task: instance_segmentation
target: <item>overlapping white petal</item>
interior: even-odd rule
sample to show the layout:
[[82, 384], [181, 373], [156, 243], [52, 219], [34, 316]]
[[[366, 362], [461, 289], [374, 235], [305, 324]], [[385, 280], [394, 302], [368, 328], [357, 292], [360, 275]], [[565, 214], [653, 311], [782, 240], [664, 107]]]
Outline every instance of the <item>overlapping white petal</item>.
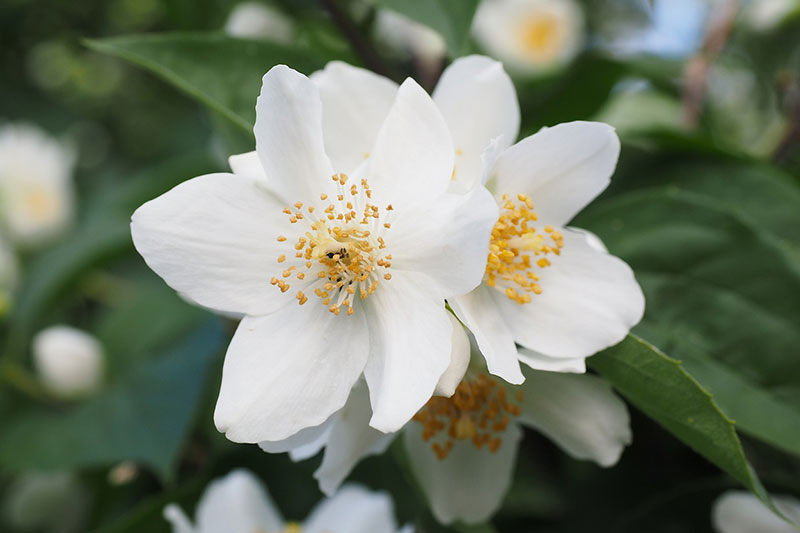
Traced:
[[464, 376], [470, 362], [471, 350], [470, 341], [464, 328], [461, 324], [452, 314], [448, 313], [448, 317], [453, 325], [452, 348], [451, 356], [449, 366], [439, 379], [434, 394], [439, 396], [448, 397], [452, 396]]
[[441, 523], [448, 524], [458, 520], [468, 523], [484, 522], [500, 505], [510, 485], [522, 432], [516, 425], [512, 425], [504, 432], [502, 444], [496, 453], [489, 453], [485, 447], [478, 450], [469, 440], [457, 441], [447, 457], [440, 461], [430, 448], [430, 443], [423, 441], [421, 426], [415, 423], [405, 429], [403, 437], [411, 469], [430, 502], [433, 514]]
[[316, 86], [305, 76], [284, 65], [277, 65], [265, 74], [262, 81], [262, 88], [256, 104], [256, 121], [254, 129], [256, 141], [256, 149], [270, 187], [287, 206], [298, 201], [308, 202], [324, 192], [331, 192], [330, 177], [334, 172], [324, 147], [322, 121], [322, 102]]
[[[561, 255], [554, 259], [551, 267], [537, 271], [543, 293], [535, 296], [530, 304], [521, 305], [509, 299], [501, 292], [495, 290], [494, 299], [516, 342], [526, 348], [552, 358], [572, 359], [591, 355], [622, 340], [631, 328], [641, 319], [644, 309], [644, 297], [630, 267], [618, 258], [598, 250], [588, 243], [586, 235], [563, 229], [564, 243]], [[539, 368], [534, 354], [528, 351], [525, 363], [534, 368]], [[548, 360], [544, 360], [541, 370], [547, 370]]]
[[616, 165], [620, 149], [619, 140], [612, 127], [602, 123], [577, 121], [544, 128], [535, 134], [522, 140], [501, 154], [496, 161], [491, 177], [494, 181], [490, 187], [497, 197], [507, 193], [513, 197], [520, 193], [528, 194], [533, 200], [539, 219], [547, 223], [559, 226], [565, 225], [582, 209], [607, 187]]
[[523, 391], [521, 422], [545, 434], [569, 454], [578, 459], [588, 459], [606, 467], [611, 466], [617, 462], [624, 448], [632, 439], [627, 408], [622, 400], [613, 393], [610, 385], [600, 378], [592, 375], [579, 375], [554, 372], [527, 371], [525, 383], [521, 386]]
[[370, 357], [364, 372], [369, 388], [373, 414], [370, 425], [383, 432], [393, 432], [399, 430], [431, 397], [441, 376], [449, 366], [452, 342], [452, 325], [442, 300], [431, 300], [427, 295], [437, 292], [435, 286], [427, 276], [406, 271], [396, 272], [390, 283], [392, 289], [377, 292], [365, 301], [366, 315], [370, 328]]
[[433, 98], [448, 125], [456, 151], [453, 179], [461, 184], [464, 190], [470, 190], [481, 180], [481, 155], [491, 140], [499, 137], [503, 139], [503, 148], [511, 146], [519, 132], [520, 114], [513, 83], [503, 69], [502, 64], [487, 57], [474, 55], [457, 59], [444, 71], [433, 93]]
[[344, 405], [352, 387], [365, 367], [369, 349], [365, 318], [361, 313], [350, 316], [334, 316], [322, 305], [304, 306], [290, 305], [278, 312], [260, 317], [245, 317], [239, 325], [226, 354], [220, 392], [214, 416], [216, 427], [234, 442], [280, 441], [305, 428], [318, 426]]
[[[203, 306], [221, 311], [257, 315], [271, 312], [287, 304], [287, 298], [268, 283], [268, 273], [274, 269], [275, 259], [282, 251], [276, 240], [276, 230], [285, 220], [281, 203], [248, 174], [210, 174], [184, 182], [165, 194], [144, 204], [133, 214], [131, 228], [134, 245], [150, 267], [172, 287]], [[292, 227], [281, 230], [291, 237]]]
[[397, 96], [398, 85], [389, 79], [362, 68], [354, 67], [340, 61], [332, 61], [322, 70], [314, 73], [309, 77], [319, 90], [323, 106], [323, 126], [325, 145], [334, 167], [341, 171], [350, 172], [354, 170], [369, 156], [377, 135]]

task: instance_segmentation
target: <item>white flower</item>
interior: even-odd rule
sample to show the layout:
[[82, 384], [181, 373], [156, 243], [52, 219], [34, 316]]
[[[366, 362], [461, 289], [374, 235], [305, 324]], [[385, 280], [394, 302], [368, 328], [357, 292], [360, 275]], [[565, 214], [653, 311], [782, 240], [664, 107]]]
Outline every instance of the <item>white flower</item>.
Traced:
[[54, 472], [31, 472], [23, 474], [13, 480], [4, 490], [3, 512], [2, 522], [10, 526], [16, 531], [44, 531], [54, 533], [67, 533], [79, 531], [86, 515], [89, 502], [87, 491], [74, 474], [64, 471]]
[[[394, 515], [392, 501], [386, 493], [372, 492], [355, 485], [344, 486], [336, 495], [318, 504], [302, 524], [285, 522], [270, 496], [258, 479], [247, 470], [234, 470], [223, 478], [213, 481], [206, 490], [198, 503], [196, 513], [196, 525], [192, 525], [190, 521], [179, 507], [173, 504], [165, 507], [164, 516], [172, 525], [174, 533], [382, 533], [394, 533], [398, 531]], [[411, 528], [404, 528], [403, 533], [411, 533]]]
[[796, 0], [752, 0], [745, 6], [744, 13], [744, 18], [747, 24], [753, 29], [757, 31], [769, 31], [779, 24], [791, 13], [796, 12], [800, 9], [800, 3]]
[[410, 55], [419, 60], [425, 69], [432, 70], [440, 65], [445, 56], [447, 47], [443, 38], [438, 32], [399, 13], [388, 9], [378, 9], [374, 29], [376, 37], [389, 47], [397, 52]]
[[[450, 190], [470, 191], [487, 181], [501, 209], [501, 217], [496, 221], [483, 284], [470, 294], [448, 299], [457, 316], [473, 332], [491, 373], [517, 385], [523, 381], [519, 360], [536, 370], [585, 372], [585, 358], [622, 340], [643, 314], [645, 300], [629, 266], [592, 244], [586, 233], [565, 227], [571, 219], [609, 184], [621, 146], [613, 128], [602, 123], [574, 122], [546, 128], [512, 146], [518, 134], [520, 118], [514, 86], [500, 63], [480, 55], [457, 59], [444, 72], [432, 96], [449, 127], [456, 153]], [[392, 82], [360, 69], [334, 61], [311, 77], [319, 87], [328, 112], [323, 117], [326, 143], [337, 145], [350, 124], [359, 117], [360, 109], [370, 109], [369, 116], [380, 117], [386, 115], [397, 88]], [[359, 136], [338, 152], [352, 165], [363, 154], [376, 134], [379, 119], [370, 124], [362, 121]], [[518, 352], [515, 343], [525, 348]]]
[[74, 197], [72, 174], [75, 158], [73, 151], [35, 126], [24, 124], [7, 124], [0, 127], [0, 221], [13, 242], [22, 246], [36, 246], [60, 233], [72, 220], [74, 208]]
[[[479, 187], [469, 195], [448, 193], [455, 157], [447, 125], [429, 96], [411, 79], [399, 87], [362, 71], [341, 69], [352, 85], [329, 87], [319, 78], [320, 88], [304, 76], [282, 65], [266, 73], [256, 108], [256, 152], [230, 158], [234, 174], [213, 174], [191, 179], [138, 209], [132, 219], [132, 234], [135, 245], [150, 267], [175, 289], [204, 307], [246, 315], [237, 329], [226, 356], [214, 423], [232, 440], [243, 443], [285, 439], [304, 428], [317, 426], [342, 407], [362, 372], [369, 386], [373, 414], [370, 424], [381, 431], [396, 431], [428, 400], [449, 362], [452, 328], [443, 300], [470, 291], [479, 283], [485, 267], [489, 233], [498, 209], [488, 192]], [[390, 98], [390, 109], [372, 107], [373, 89]], [[359, 85], [366, 76], [372, 83]]]
[[12, 250], [7, 244], [4, 239], [0, 238], [0, 317], [7, 314], [12, 305], [12, 298], [14, 290], [16, 286], [19, 270], [17, 260]]
[[46, 386], [54, 393], [64, 397], [68, 397], [92, 392], [101, 384], [103, 372], [103, 349], [97, 339], [88, 333], [68, 326], [59, 325], [47, 328], [34, 335], [32, 343], [33, 362], [39, 376]]
[[[716, 533], [792, 533], [798, 531], [795, 527], [776, 515], [752, 494], [748, 492], [731, 490], [726, 492], [715, 501], [712, 511], [712, 524]], [[772, 496], [773, 503], [781, 513], [796, 524], [800, 524], [800, 500], [789, 496]]]
[[290, 18], [277, 9], [260, 2], [245, 1], [236, 5], [229, 15], [225, 25], [225, 32], [229, 35], [235, 37], [261, 39], [266, 39], [276, 42], [286, 44], [292, 40], [294, 33], [294, 26]]
[[[452, 397], [433, 397], [402, 431], [404, 444], [411, 469], [425, 494], [437, 519], [445, 524], [455, 521], [474, 523], [486, 520], [498, 509], [511, 483], [523, 426], [535, 429], [546, 435], [574, 458], [591, 460], [604, 467], [615, 464], [632, 437], [627, 409], [608, 384], [595, 376], [525, 370], [526, 381], [520, 386], [509, 385], [486, 374], [484, 367], [476, 366], [469, 369], [455, 391], [443, 390]], [[370, 455], [383, 453], [397, 434], [384, 434], [369, 427], [370, 409], [365, 387], [357, 385], [344, 408], [319, 427], [306, 430], [285, 441], [260, 443], [261, 448], [272, 453], [288, 451], [294, 461], [305, 460], [325, 448], [323, 460], [314, 474], [325, 494], [332, 494], [360, 460]], [[453, 367], [463, 368], [463, 361], [469, 360], [469, 342], [453, 352]], [[460, 334], [467, 337], [459, 325]]]
[[473, 22], [473, 35], [488, 53], [500, 60], [513, 71], [532, 74], [552, 70], [571, 61], [580, 50], [584, 40], [583, 14], [580, 6], [572, 0], [482, 0]]

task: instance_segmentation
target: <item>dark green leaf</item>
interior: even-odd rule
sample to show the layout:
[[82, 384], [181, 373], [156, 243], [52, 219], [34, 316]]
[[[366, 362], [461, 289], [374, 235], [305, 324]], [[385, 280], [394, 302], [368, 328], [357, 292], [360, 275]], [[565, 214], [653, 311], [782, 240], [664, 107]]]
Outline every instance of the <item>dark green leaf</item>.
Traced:
[[109, 466], [124, 459], [143, 463], [153, 468], [164, 478], [169, 477], [209, 375], [211, 364], [221, 345], [223, 335], [218, 321], [205, 321], [192, 334], [127, 375], [117, 379], [84, 403], [68, 411], [41, 408], [24, 411], [5, 421], [3, 431], [0, 435], [0, 464], [9, 471], [68, 469], [92, 466]]
[[138, 65], [160, 77], [233, 122], [247, 132], [252, 132], [255, 116], [255, 104], [260, 88], [261, 78], [273, 65], [284, 63], [302, 72], [309, 73], [322, 67], [324, 63], [318, 55], [298, 47], [290, 48], [270, 42], [238, 39], [219, 34], [168, 33], [162, 34], [124, 36], [101, 40], [89, 40], [85, 43], [94, 50], [116, 56]]
[[683, 369], [678, 361], [663, 354], [651, 345], [636, 337], [630, 336], [621, 343], [589, 359], [589, 364], [611, 383], [627, 400], [655, 420], [686, 444], [715, 464], [756, 494], [765, 502], [769, 502], [769, 497], [744, 456], [733, 422], [719, 409], [711, 395], [691, 376]]

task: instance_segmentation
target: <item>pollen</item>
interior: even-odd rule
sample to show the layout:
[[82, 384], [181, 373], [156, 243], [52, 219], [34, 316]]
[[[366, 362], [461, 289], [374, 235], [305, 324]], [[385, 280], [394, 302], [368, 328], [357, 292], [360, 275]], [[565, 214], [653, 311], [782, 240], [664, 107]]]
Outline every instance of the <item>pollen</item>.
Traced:
[[519, 193], [514, 200], [507, 195], [502, 195], [500, 216], [492, 231], [485, 275], [485, 281], [488, 286], [500, 289], [510, 299], [520, 304], [526, 304], [532, 301], [532, 294], [537, 295], [542, 293], [541, 287], [537, 282], [541, 280], [536, 273], [537, 269], [549, 268], [552, 264], [550, 258], [560, 255], [563, 244], [563, 235], [551, 226], [546, 226], [539, 232], [536, 227], [537, 218], [531, 197]]
[[492, 453], [496, 453], [502, 445], [502, 436], [513, 418], [521, 415], [521, 409], [518, 403], [522, 401], [522, 391], [517, 391], [514, 404], [507, 389], [485, 374], [481, 374], [475, 378], [467, 378], [458, 386], [452, 397], [446, 398], [434, 396], [412, 419], [421, 424], [423, 441], [431, 443], [431, 447], [439, 460], [443, 460], [448, 456], [456, 441], [470, 441], [478, 449], [485, 447]]
[[[301, 306], [314, 294], [334, 315], [351, 315], [355, 313], [354, 302], [365, 299], [378, 290], [380, 284], [390, 280], [391, 254], [385, 254], [386, 243], [385, 236], [391, 227], [390, 219], [391, 203], [383, 209], [371, 202], [371, 189], [366, 179], [361, 179], [359, 183], [350, 180], [346, 174], [340, 173], [330, 176], [337, 190], [334, 194], [319, 194], [320, 203], [312, 202], [308, 205], [298, 201], [281, 211], [287, 215], [289, 224], [297, 225], [295, 229], [300, 229], [293, 243], [282, 234], [276, 240], [293, 248], [295, 260], [287, 260], [287, 254], [278, 254], [277, 263], [289, 263], [286, 268], [271, 278], [270, 283], [283, 292], [289, 291], [288, 277], [295, 277], [300, 283], [295, 297]], [[305, 206], [306, 214], [300, 213]]]

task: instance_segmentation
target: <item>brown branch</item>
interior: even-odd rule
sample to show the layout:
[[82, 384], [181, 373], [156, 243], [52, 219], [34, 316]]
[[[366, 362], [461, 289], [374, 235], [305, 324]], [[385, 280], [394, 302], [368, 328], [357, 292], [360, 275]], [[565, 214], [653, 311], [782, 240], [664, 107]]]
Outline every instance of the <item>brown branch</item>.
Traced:
[[739, 5], [738, 0], [728, 0], [716, 4], [710, 16], [710, 20], [704, 43], [700, 51], [687, 62], [684, 74], [683, 101], [683, 123], [690, 128], [696, 127], [702, 108], [708, 83], [708, 72], [712, 63], [725, 47], [733, 27]]

